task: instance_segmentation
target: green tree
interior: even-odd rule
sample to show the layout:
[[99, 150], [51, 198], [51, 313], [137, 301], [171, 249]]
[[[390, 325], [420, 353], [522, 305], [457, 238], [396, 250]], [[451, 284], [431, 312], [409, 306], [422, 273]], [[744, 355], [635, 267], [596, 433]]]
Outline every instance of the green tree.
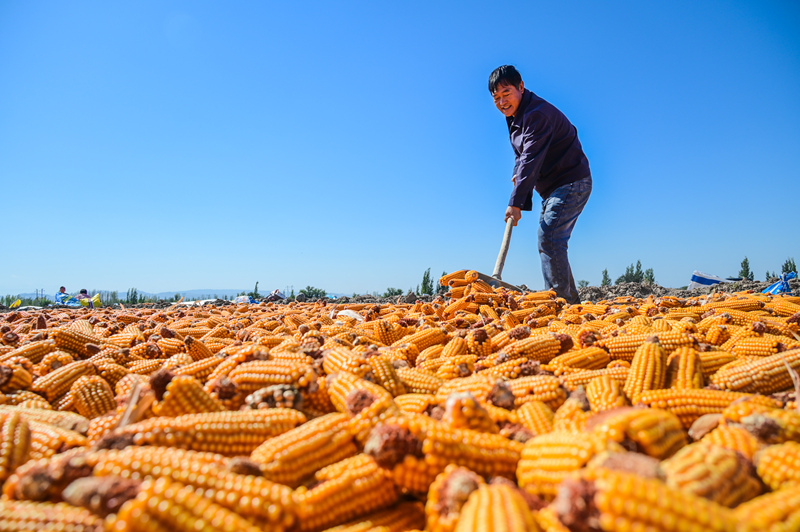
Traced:
[[784, 263], [782, 266], [781, 273], [797, 272], [797, 268], [795, 262], [793, 258], [788, 258]]
[[128, 304], [135, 304], [139, 302], [139, 296], [137, 288], [130, 288], [127, 292], [125, 303]]
[[601, 286], [610, 286], [611, 284], [611, 279], [606, 268], [602, 272]]
[[625, 274], [624, 274], [616, 279], [615, 284], [619, 284], [627, 282], [633, 282], [640, 283], [645, 281], [645, 272], [643, 271], [641, 261], [638, 259], [636, 265], [632, 264], [626, 268]]
[[322, 289], [313, 287], [309, 285], [299, 291], [303, 294], [310, 299], [317, 298], [322, 298], [326, 296], [326, 291]]
[[180, 295], [179, 293], [175, 293], [173, 297], [173, 301], [177, 302], [178, 301], [179, 301], [181, 296]]
[[739, 270], [738, 276], [744, 279], [752, 281], [754, 279], [754, 275], [750, 268], [749, 261], [746, 256], [741, 263], [740, 268], [740, 272]]
[[258, 281], [255, 283], [255, 287], [253, 291], [247, 294], [248, 296], [253, 298], [256, 299], [260, 298], [261, 296], [258, 291]]
[[649, 284], [655, 284], [655, 279], [654, 272], [652, 268], [645, 269], [643, 281]]
[[434, 292], [434, 283], [431, 277], [430, 272], [430, 267], [424, 273], [420, 288], [421, 294], [432, 295]]
[[383, 297], [391, 297], [398, 296], [403, 294], [403, 293], [402, 289], [389, 287], [383, 295]]
[[589, 281], [585, 280], [579, 280], [578, 285], [579, 288], [585, 288], [589, 286]]

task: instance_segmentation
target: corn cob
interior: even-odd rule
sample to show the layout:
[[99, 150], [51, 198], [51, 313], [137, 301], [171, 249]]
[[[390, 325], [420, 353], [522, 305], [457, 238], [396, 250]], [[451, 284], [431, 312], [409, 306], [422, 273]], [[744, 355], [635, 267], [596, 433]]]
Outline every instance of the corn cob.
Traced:
[[323, 368], [326, 374], [330, 375], [339, 371], [346, 371], [363, 378], [372, 368], [364, 357], [348, 349], [341, 347], [326, 350], [323, 360]]
[[703, 437], [700, 441], [706, 443], [733, 450], [739, 453], [752, 462], [756, 452], [763, 448], [764, 443], [742, 426], [737, 424], [728, 424], [724, 423], [719, 425]]
[[298, 487], [303, 480], [313, 475], [318, 470], [348, 457], [355, 456], [358, 452], [353, 442], [353, 438], [347, 427], [349, 416], [338, 413], [332, 413], [310, 421], [281, 435], [271, 438], [252, 451], [251, 458], [261, 465], [261, 471], [267, 479], [292, 487]]
[[542, 509], [534, 515], [534, 517], [538, 525], [543, 532], [571, 532], [564, 524], [562, 524], [558, 516], [552, 506], [549, 506]]
[[44, 355], [41, 359], [39, 363], [34, 366], [34, 373], [38, 376], [43, 376], [65, 365], [75, 361], [73, 356], [66, 352], [57, 350]]
[[297, 510], [299, 531], [318, 530], [391, 505], [397, 500], [397, 494], [388, 472], [383, 469], [370, 457], [364, 454], [360, 454], [321, 469], [315, 474], [316, 486], [309, 488], [301, 486], [292, 494]]
[[291, 384], [303, 389], [307, 388], [316, 382], [317, 374], [311, 366], [292, 362], [255, 360], [251, 362], [246, 362], [238, 366], [229, 373], [228, 378], [236, 384], [242, 393], [248, 394], [266, 386], [280, 384]]
[[721, 368], [726, 365], [737, 360], [737, 359], [734, 355], [727, 351], [719, 350], [710, 350], [708, 351], [701, 351], [697, 353], [699, 359], [701, 370], [706, 381]]
[[194, 377], [178, 375], [171, 379], [166, 388], [160, 401], [153, 405], [153, 411], [156, 416], [164, 416], [175, 417], [186, 414], [214, 412], [220, 412], [224, 410], [224, 406], [216, 399], [210, 395]]
[[657, 459], [664, 459], [672, 455], [687, 444], [687, 439], [679, 418], [671, 412], [654, 408], [646, 409], [624, 407], [608, 411], [603, 414], [591, 417], [587, 423], [587, 430], [603, 434], [612, 440], [621, 444], [625, 443], [628, 447], [632, 446], [640, 452]]
[[523, 358], [516, 358], [495, 364], [486, 368], [483, 364], [489, 362], [486, 360], [477, 362], [474, 369], [481, 372], [485, 371], [485, 375], [511, 380], [526, 376], [530, 376], [538, 374], [541, 367], [538, 362], [533, 361]]
[[427, 532], [453, 532], [460, 516], [462, 508], [469, 498], [470, 494], [485, 484], [483, 478], [466, 468], [449, 464], [442, 473], [438, 475], [430, 486], [425, 506], [426, 528]]
[[13, 357], [0, 364], [0, 391], [7, 393], [11, 393], [21, 390], [27, 390], [31, 385], [33, 381], [33, 368], [31, 363], [28, 359], [20, 357]]
[[461, 510], [461, 515], [455, 528], [455, 532], [477, 532], [489, 529], [498, 532], [539, 532], [539, 528], [523, 497], [519, 494], [517, 490], [505, 484], [481, 485], [470, 494], [468, 499]]
[[786, 489], [764, 494], [757, 497], [736, 507], [733, 512], [734, 518], [740, 523], [749, 525], [751, 531], [790, 532], [800, 530], [800, 490], [794, 489]]
[[87, 345], [92, 344], [100, 346], [104, 344], [103, 340], [95, 335], [75, 329], [68, 328], [56, 330], [53, 334], [52, 337], [57, 348], [75, 352], [83, 358], [87, 358], [92, 355]]
[[596, 413], [615, 408], [625, 406], [627, 403], [626, 399], [622, 392], [620, 384], [609, 376], [605, 375], [591, 380], [586, 387], [586, 395], [590, 405], [592, 412]]
[[566, 478], [586, 465], [593, 456], [604, 451], [623, 451], [617, 443], [600, 433], [587, 433], [586, 437], [580, 438], [569, 432], [550, 432], [533, 438], [524, 444], [516, 472], [519, 486], [527, 492], [541, 497], [547, 500], [553, 500], [558, 490], [558, 485]]
[[397, 375], [408, 393], [423, 394], [436, 394], [442, 384], [442, 380], [437, 377], [433, 374], [414, 368], [407, 368], [401, 367], [396, 369]]
[[52, 401], [52, 405], [54, 410], [65, 411], [75, 411], [75, 405], [74, 401], [75, 397], [72, 392], [68, 391], [68, 392], [57, 398]]
[[570, 369], [580, 369], [593, 370], [605, 368], [610, 361], [610, 357], [606, 351], [598, 347], [591, 346], [582, 349], [574, 350], [558, 356], [551, 360], [548, 366], [553, 373], [558, 376]]
[[790, 441], [800, 441], [800, 412], [782, 409], [779, 403], [768, 398], [760, 396], [753, 396], [745, 401], [731, 402], [722, 413], [722, 420], [727, 423], [738, 423], [742, 425], [760, 439], [767, 443], [774, 444]]
[[89, 420], [78, 414], [70, 412], [60, 412], [38, 408], [32, 408], [8, 405], [0, 405], [0, 416], [13, 413], [19, 413], [23, 419], [45, 423], [60, 428], [73, 431], [84, 434], [88, 427]]
[[162, 417], [150, 418], [113, 431], [99, 442], [100, 447], [123, 448], [128, 445], [166, 446], [205, 452], [215, 452], [229, 456], [246, 455], [250, 453], [268, 438], [284, 433], [305, 421], [306, 417], [294, 409], [275, 409], [249, 410], [234, 412], [220, 412], [182, 415], [174, 418]]
[[328, 382], [330, 398], [336, 409], [340, 412], [350, 414], [352, 418], [349, 423], [350, 429], [357, 440], [361, 442], [365, 441], [371, 429], [378, 423], [387, 417], [399, 414], [399, 411], [394, 403], [391, 394], [381, 387], [345, 371], [340, 371], [332, 382]]
[[428, 493], [430, 485], [441, 471], [440, 466], [426, 460], [423, 450], [423, 442], [426, 437], [427, 427], [436, 422], [424, 415], [408, 414], [388, 419], [372, 430], [364, 445], [364, 452], [373, 457], [380, 466], [390, 472], [394, 483], [400, 490], [421, 496]]
[[206, 495], [215, 503], [243, 516], [268, 521], [271, 526], [284, 527], [292, 525], [294, 510], [291, 500], [291, 489], [272, 482], [260, 476], [242, 474], [231, 471], [231, 462], [220, 455], [187, 451], [171, 448], [147, 447], [130, 447], [120, 451], [108, 451], [95, 456], [94, 476], [119, 476], [125, 478], [152, 480], [163, 478], [186, 485]]
[[56, 348], [54, 340], [49, 339], [31, 342], [11, 350], [4, 354], [0, 355], [0, 363], [4, 363], [8, 359], [19, 356], [26, 358], [34, 364], [38, 364], [42, 360], [44, 356], [56, 350]]
[[186, 348], [186, 352], [191, 356], [194, 361], [202, 360], [208, 358], [213, 357], [212, 351], [201, 341], [191, 336], [187, 336], [184, 341]]
[[0, 483], [5, 481], [15, 470], [18, 467], [28, 460], [30, 451], [31, 439], [31, 434], [29, 423], [17, 412], [0, 414]]
[[85, 509], [75, 507], [65, 503], [55, 503], [20, 501], [7, 501], [0, 501], [0, 530], [11, 532], [48, 532], [58, 530], [81, 532], [101, 532], [105, 530], [103, 520]]
[[[192, 487], [162, 478], [152, 481], [147, 481], [142, 484], [140, 492], [136, 498], [125, 503], [117, 514], [110, 521], [109, 529], [115, 532], [160, 532], [165, 531], [182, 532], [216, 530], [223, 532], [258, 532], [261, 528], [226, 508], [215, 503], [210, 499], [196, 493]], [[272, 530], [284, 530], [283, 526], [278, 525]]]
[[684, 427], [688, 429], [698, 418], [705, 414], [720, 413], [734, 401], [741, 398], [750, 398], [758, 401], [762, 404], [773, 405], [777, 403], [765, 397], [751, 396], [747, 394], [725, 391], [705, 389], [700, 390], [686, 389], [664, 389], [645, 392], [639, 397], [639, 404], [655, 408], [669, 410], [679, 417]]
[[760, 337], [751, 337], [743, 338], [735, 342], [730, 346], [730, 350], [734, 355], [741, 356], [760, 356], [764, 357], [772, 355], [785, 350], [796, 347], [797, 342], [794, 342], [785, 338], [771, 335], [765, 335]]
[[132, 373], [146, 376], [158, 370], [162, 365], [162, 360], [150, 360], [145, 359], [141, 360], [134, 360], [127, 365], [128, 370]]
[[[604, 339], [599, 341], [597, 345], [607, 350], [612, 360], [623, 360], [632, 361], [637, 349], [650, 338], [653, 334], [637, 334], [628, 336], [621, 335]], [[693, 346], [697, 341], [689, 335], [676, 331], [670, 331], [668, 332], [660, 332], [655, 335], [658, 339], [660, 344], [668, 354], [679, 347], [686, 346]]]
[[433, 466], [438, 472], [443, 471], [448, 464], [452, 463], [466, 467], [484, 476], [500, 476], [508, 478], [513, 478], [523, 445], [516, 441], [511, 441], [499, 435], [479, 432], [467, 429], [449, 429], [442, 423], [433, 422], [426, 429], [426, 434], [422, 447], [422, 451], [425, 456], [425, 462]]
[[52, 405], [43, 397], [33, 392], [25, 390], [15, 392], [3, 395], [4, 404], [11, 406], [16, 406], [40, 409], [53, 410]]
[[403, 383], [397, 374], [393, 362], [390, 358], [383, 356], [371, 356], [367, 361], [371, 369], [372, 374], [376, 380], [377, 383], [390, 392], [393, 397], [397, 397], [406, 393], [406, 389]]
[[514, 411], [519, 422], [535, 436], [552, 432], [553, 428], [554, 414], [551, 408], [541, 401], [532, 400], [525, 403]]
[[776, 298], [771, 301], [769, 306], [777, 315], [787, 317], [792, 316], [800, 312], [800, 305], [795, 302], [788, 301], [787, 298]]
[[755, 456], [755, 462], [759, 476], [769, 488], [775, 491], [786, 489], [792, 485], [795, 490], [800, 484], [800, 442], [794, 441], [790, 441], [783, 443], [769, 446], [758, 452]]
[[128, 374], [127, 369], [113, 362], [105, 362], [101, 361], [94, 364], [98, 375], [104, 379], [112, 388], [115, 387], [118, 382]]
[[674, 455], [661, 463], [661, 467], [666, 476], [666, 484], [671, 487], [706, 498], [727, 507], [734, 507], [759, 495], [762, 490], [760, 481], [755, 477], [751, 463], [735, 451], [721, 447], [704, 443], [695, 443], [682, 448]]
[[436, 376], [445, 381], [469, 376], [475, 371], [475, 364], [477, 357], [474, 355], [459, 355], [461, 356], [445, 357], [440, 358], [443, 362], [436, 371]]
[[590, 407], [585, 395], [581, 389], [570, 397], [555, 411], [553, 421], [553, 430], [560, 432], [571, 432], [578, 433], [582, 431], [585, 427], [590, 414]]
[[632, 361], [630, 372], [623, 388], [624, 394], [635, 404], [641, 393], [650, 390], [664, 388], [666, 373], [666, 353], [656, 337], [651, 337], [638, 347]]
[[788, 389], [792, 386], [792, 380], [786, 364], [795, 371], [800, 371], [800, 349], [795, 349], [736, 365], [720, 369], [710, 378], [711, 382], [723, 389], [737, 392], [758, 393], [766, 395]]
[[[175, 338], [165, 337], [158, 340], [156, 344], [160, 351], [166, 356], [171, 356], [178, 353], [187, 351], [184, 343], [181, 339]], [[155, 351], [151, 349], [149, 353], [155, 354]]]
[[407, 393], [394, 398], [395, 403], [401, 412], [407, 413], [422, 414], [426, 412], [429, 409], [437, 405], [436, 397], [431, 394], [425, 394]]
[[523, 377], [508, 381], [508, 384], [512, 391], [515, 398], [515, 405], [517, 408], [529, 401], [535, 400], [543, 402], [554, 411], [567, 399], [567, 392], [561, 385], [557, 378], [545, 375]]
[[658, 531], [662, 532], [684, 530], [718, 532], [732, 532], [740, 530], [730, 510], [706, 499], [668, 487], [658, 480], [643, 478], [633, 474], [599, 468], [587, 470], [580, 479], [568, 479], [560, 488], [554, 507], [562, 523], [571, 528], [591, 516], [598, 529], [607, 532], [618, 532], [638, 530]]
[[698, 389], [703, 388], [704, 383], [701, 362], [696, 350], [688, 347], [682, 347], [675, 350], [667, 359], [667, 363], [665, 384], [664, 388], [691, 388]]
[[85, 375], [95, 375], [95, 370], [94, 365], [87, 361], [76, 361], [60, 368], [36, 380], [31, 387], [31, 391], [41, 394], [51, 402], [66, 393], [77, 379]]
[[580, 386], [586, 386], [595, 378], [607, 376], [622, 385], [626, 382], [630, 369], [628, 366], [614, 366], [610, 364], [607, 368], [599, 370], [581, 370], [573, 373], [564, 374], [559, 378], [565, 388], [570, 391], [574, 391]]
[[[519, 326], [511, 328], [505, 328], [503, 333], [491, 335], [492, 351], [499, 351], [516, 342], [524, 340], [529, 338], [531, 334], [531, 328], [527, 326]], [[532, 352], [536, 346], [537, 345], [528, 346]]]
[[30, 455], [31, 459], [45, 458], [72, 448], [86, 446], [88, 442], [85, 436], [76, 432], [45, 423], [32, 420], [28, 420], [28, 424], [31, 432]]
[[467, 349], [469, 353], [479, 356], [487, 356], [491, 354], [492, 350], [492, 343], [490, 337], [483, 328], [470, 330], [466, 337], [467, 345]]
[[79, 414], [89, 419], [101, 416], [117, 407], [114, 394], [108, 382], [101, 377], [94, 375], [90, 376], [86, 375], [77, 379], [71, 386], [70, 391], [74, 397], [75, 407]]
[[442, 420], [443, 423], [455, 429], [470, 429], [482, 432], [493, 433], [498, 433], [499, 429], [497, 425], [490, 417], [486, 409], [477, 401], [473, 395], [467, 392], [457, 392], [450, 395], [447, 399], [445, 405], [445, 411]]
[[424, 329], [413, 334], [401, 338], [392, 344], [392, 347], [397, 347], [403, 344], [412, 344], [420, 351], [421, 351], [430, 346], [446, 342], [449, 338], [449, 335], [443, 328], [433, 327], [428, 329]]
[[413, 362], [414, 366], [421, 369], [425, 369], [425, 364], [431, 361], [440, 359], [444, 348], [444, 344], [436, 344], [428, 347], [418, 353]]
[[411, 501], [402, 501], [386, 509], [373, 512], [362, 516], [342, 525], [328, 529], [324, 532], [405, 532], [423, 528], [425, 521], [424, 509], [422, 503]]

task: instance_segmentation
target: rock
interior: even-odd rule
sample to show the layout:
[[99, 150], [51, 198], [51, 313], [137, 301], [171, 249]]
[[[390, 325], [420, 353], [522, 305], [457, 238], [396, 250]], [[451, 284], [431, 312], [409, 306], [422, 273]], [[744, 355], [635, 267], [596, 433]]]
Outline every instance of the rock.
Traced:
[[299, 302], [305, 302], [307, 299], [306, 295], [302, 293], [300, 293], [296, 295], [295, 300]]
[[409, 292], [405, 297], [404, 295], [403, 302], [406, 303], [411, 304], [415, 303], [417, 299], [417, 295], [412, 292]]

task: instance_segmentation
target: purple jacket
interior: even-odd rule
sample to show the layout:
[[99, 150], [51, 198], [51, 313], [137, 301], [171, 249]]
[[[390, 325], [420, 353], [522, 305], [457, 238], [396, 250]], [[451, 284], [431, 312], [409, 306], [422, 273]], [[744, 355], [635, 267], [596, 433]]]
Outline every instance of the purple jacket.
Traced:
[[506, 118], [509, 130], [510, 140], [516, 156], [514, 172], [515, 185], [508, 205], [528, 211], [532, 209], [532, 193], [535, 189], [543, 198], [547, 198], [556, 188], [591, 176], [588, 160], [585, 155], [577, 135], [577, 130], [558, 109], [526, 88], [515, 116]]

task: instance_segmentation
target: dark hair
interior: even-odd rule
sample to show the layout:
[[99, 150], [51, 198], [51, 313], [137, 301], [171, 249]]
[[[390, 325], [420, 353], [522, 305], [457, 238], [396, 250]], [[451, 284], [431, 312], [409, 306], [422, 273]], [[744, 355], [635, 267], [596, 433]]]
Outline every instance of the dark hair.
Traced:
[[87, 294], [87, 289], [81, 289], [80, 292], [80, 294]]
[[63, 290], [61, 289], [65, 290], [65, 286], [62, 286], [58, 289], [61, 290]]
[[518, 88], [522, 80], [521, 76], [514, 66], [508, 65], [504, 65], [497, 68], [490, 74], [488, 86], [490, 93], [494, 93], [499, 86], [504, 85], [509, 85]]

